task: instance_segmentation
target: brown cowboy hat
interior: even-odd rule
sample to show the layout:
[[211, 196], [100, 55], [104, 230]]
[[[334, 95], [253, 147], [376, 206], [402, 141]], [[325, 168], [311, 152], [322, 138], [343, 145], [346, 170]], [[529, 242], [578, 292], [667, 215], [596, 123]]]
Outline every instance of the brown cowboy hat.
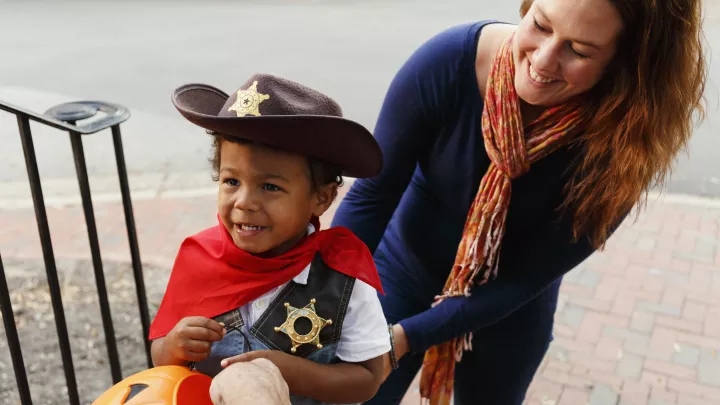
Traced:
[[237, 91], [231, 95], [209, 85], [197, 84], [184, 85], [175, 90], [172, 96], [173, 103], [180, 113], [191, 122], [205, 129], [210, 133], [238, 137], [315, 158], [343, 168], [343, 175], [360, 178], [376, 176], [381, 170], [383, 162], [381, 150], [371, 133], [360, 124], [342, 117], [342, 111], [338, 104], [326, 95], [289, 80], [266, 74], [255, 74]]

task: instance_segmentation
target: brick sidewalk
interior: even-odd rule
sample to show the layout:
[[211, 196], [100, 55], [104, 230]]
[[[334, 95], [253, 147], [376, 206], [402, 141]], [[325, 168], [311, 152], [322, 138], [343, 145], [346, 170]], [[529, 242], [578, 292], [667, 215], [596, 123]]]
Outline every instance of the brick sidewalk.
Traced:
[[[720, 403], [720, 287], [720, 207], [710, 208], [668, 203], [651, 203], [635, 224], [628, 221], [610, 241], [606, 251], [596, 254], [565, 277], [556, 318], [555, 339], [528, 394], [527, 405], [670, 405], [710, 405]], [[195, 198], [139, 201], [134, 204], [143, 261], [170, 268], [178, 246], [184, 237], [215, 223], [213, 196]], [[0, 252], [6, 258], [39, 258], [41, 254], [33, 210], [0, 211]], [[89, 250], [84, 219], [81, 206], [48, 210], [55, 255], [64, 258], [88, 258]], [[119, 203], [96, 204], [95, 210], [104, 260], [129, 261], [122, 207]], [[413, 386], [404, 403], [417, 403], [417, 387]], [[330, 212], [323, 222], [329, 223]]]

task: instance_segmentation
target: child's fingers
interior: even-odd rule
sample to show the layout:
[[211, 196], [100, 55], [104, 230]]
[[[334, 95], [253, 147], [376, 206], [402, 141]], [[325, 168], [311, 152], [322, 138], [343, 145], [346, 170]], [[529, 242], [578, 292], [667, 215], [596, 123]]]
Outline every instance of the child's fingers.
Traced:
[[251, 354], [254, 352], [249, 352], [247, 353], [246, 353], [230, 357], [222, 360], [221, 362], [221, 366], [225, 368], [234, 363], [247, 362], [252, 360], [256, 357]]
[[187, 327], [200, 327], [211, 330], [215, 332], [221, 336], [225, 333], [224, 324], [208, 318], [202, 317], [188, 317], [187, 320]]
[[213, 342], [222, 340], [224, 333], [222, 332], [218, 332], [214, 330], [199, 326], [187, 326], [183, 332], [184, 337], [188, 338], [188, 339], [205, 341], [209, 342]]
[[207, 341], [197, 340], [185, 340], [182, 344], [182, 348], [185, 352], [206, 353], [210, 351], [211, 347], [211, 343]]
[[198, 362], [203, 360], [210, 356], [210, 350], [203, 352], [186, 351], [184, 354], [184, 360], [192, 362]]
[[206, 328], [211, 330], [215, 332], [222, 337], [226, 331], [224, 327], [224, 323], [221, 323], [211, 319], [207, 319], [204, 325], [202, 325]]

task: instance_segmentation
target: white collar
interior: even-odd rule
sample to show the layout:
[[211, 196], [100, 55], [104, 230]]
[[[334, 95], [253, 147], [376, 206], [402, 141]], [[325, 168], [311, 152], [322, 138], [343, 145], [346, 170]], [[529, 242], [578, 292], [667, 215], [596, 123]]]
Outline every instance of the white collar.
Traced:
[[[307, 282], [312, 262], [311, 263], [307, 265], [303, 271], [293, 278], [293, 281], [298, 284], [305, 285], [307, 284]], [[309, 235], [315, 232], [315, 228], [313, 224], [309, 224], [307, 230], [307, 235]]]

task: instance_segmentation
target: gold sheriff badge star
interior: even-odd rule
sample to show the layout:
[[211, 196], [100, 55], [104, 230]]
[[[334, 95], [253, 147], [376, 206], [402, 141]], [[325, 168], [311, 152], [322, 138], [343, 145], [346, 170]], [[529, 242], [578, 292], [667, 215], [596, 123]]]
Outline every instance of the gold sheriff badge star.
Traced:
[[252, 85], [247, 90], [238, 90], [236, 101], [229, 107], [228, 111], [235, 111], [238, 117], [243, 117], [249, 115], [260, 116], [259, 107], [261, 102], [270, 98], [269, 95], [262, 94], [257, 91], [257, 86], [258, 82], [254, 81]]
[[[303, 308], [296, 308], [287, 303], [285, 305], [288, 313], [286, 321], [280, 326], [274, 328], [275, 331], [287, 334], [290, 338], [292, 342], [291, 352], [295, 354], [297, 347], [303, 344], [315, 344], [318, 349], [323, 347], [319, 340], [320, 331], [326, 326], [332, 324], [332, 319], [325, 320], [317, 315], [314, 305], [316, 301], [313, 297], [308, 305]], [[312, 328], [307, 334], [301, 335], [295, 329], [295, 322], [301, 318], [306, 318], [311, 322]]]

